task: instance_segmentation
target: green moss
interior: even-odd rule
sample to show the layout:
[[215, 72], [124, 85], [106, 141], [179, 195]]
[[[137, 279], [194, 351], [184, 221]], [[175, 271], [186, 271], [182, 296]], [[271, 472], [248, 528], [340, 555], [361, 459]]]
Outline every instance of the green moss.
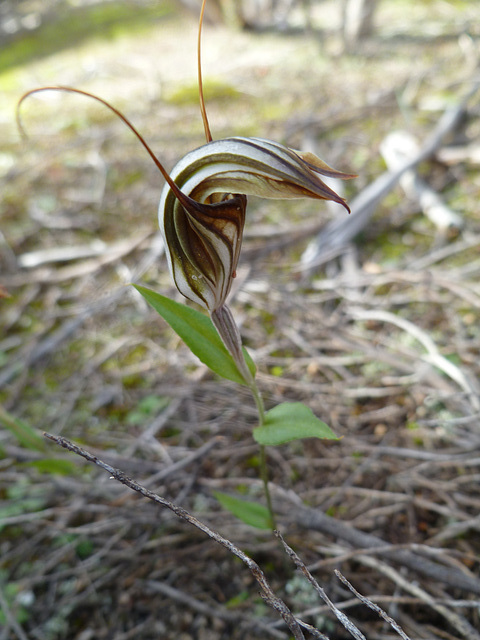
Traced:
[[361, 460], [363, 459], [365, 454], [364, 453], [359, 451], [356, 451], [351, 454], [353, 459]]
[[94, 550], [94, 546], [92, 541], [88, 539], [81, 539], [77, 544], [75, 550], [78, 557], [83, 560], [87, 558], [92, 554]]
[[271, 367], [270, 373], [274, 376], [277, 377], [282, 377], [284, 373], [284, 367], [278, 365], [274, 365], [276, 366]]
[[260, 121], [264, 124], [267, 122], [278, 121], [282, 122], [292, 114], [292, 105], [287, 105], [280, 101], [269, 101], [261, 104], [259, 116]]
[[[7, 582], [4, 588], [4, 595], [10, 614], [12, 614], [17, 623], [21, 624], [25, 624], [30, 617], [30, 614], [28, 608], [19, 603], [19, 596], [23, 590], [23, 585], [19, 582]], [[0, 625], [6, 625], [7, 621], [4, 611], [0, 610]]]
[[248, 600], [250, 595], [248, 591], [244, 590], [231, 598], [224, 604], [227, 609], [234, 609], [240, 606]]
[[[231, 100], [239, 98], [242, 94], [235, 89], [232, 85], [218, 80], [208, 78], [203, 80], [203, 90], [205, 102]], [[195, 82], [182, 85], [164, 96], [165, 101], [175, 105], [197, 105], [199, 101], [198, 81]]]

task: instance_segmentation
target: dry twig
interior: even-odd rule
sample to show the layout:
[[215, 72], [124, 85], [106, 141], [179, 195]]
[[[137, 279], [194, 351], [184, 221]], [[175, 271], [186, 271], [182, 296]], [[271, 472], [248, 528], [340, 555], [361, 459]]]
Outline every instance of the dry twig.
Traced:
[[152, 492], [127, 476], [120, 470], [109, 465], [94, 455], [74, 444], [65, 438], [45, 433], [46, 437], [66, 449], [97, 465], [109, 473], [114, 479], [147, 498], [171, 510], [176, 516], [197, 528], [226, 549], [245, 563], [260, 587], [262, 597], [266, 603], [281, 615], [285, 623], [294, 636], [295, 640], [305, 640], [299, 624], [287, 606], [272, 590], [263, 572], [258, 565], [242, 551], [231, 542], [193, 516], [189, 512], [166, 499]]

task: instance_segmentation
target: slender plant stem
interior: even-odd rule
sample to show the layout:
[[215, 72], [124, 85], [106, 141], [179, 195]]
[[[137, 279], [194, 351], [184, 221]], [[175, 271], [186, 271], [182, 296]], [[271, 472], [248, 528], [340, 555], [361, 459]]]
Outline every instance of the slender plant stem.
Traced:
[[[272, 530], [275, 531], [277, 528], [275, 514], [273, 509], [271, 496], [268, 481], [268, 469], [266, 453], [266, 449], [264, 445], [260, 445], [260, 471], [263, 484], [267, 505], [269, 511]], [[253, 384], [250, 388], [254, 397], [257, 408], [259, 419], [259, 426], [264, 426], [265, 418], [265, 412], [263, 400], [254, 379]]]
[[250, 388], [256, 404], [257, 409], [259, 416], [259, 426], [263, 426], [265, 419], [265, 410], [263, 400], [257, 385], [255, 381], [253, 381], [253, 385]]
[[[242, 375], [254, 398], [257, 409], [259, 420], [259, 426], [263, 426], [265, 422], [265, 412], [264, 403], [254, 377], [248, 367], [243, 352], [241, 336], [237, 325], [229, 308], [225, 304], [211, 313], [211, 318], [225, 346], [233, 358], [241, 375]], [[276, 519], [273, 509], [271, 496], [268, 481], [268, 470], [265, 447], [264, 445], [260, 445], [260, 472], [270, 517], [272, 530], [276, 530]]]
[[268, 509], [270, 517], [270, 522], [272, 530], [275, 531], [277, 527], [275, 514], [273, 509], [271, 496], [269, 488], [268, 469], [267, 463], [265, 446], [260, 444], [260, 470]]

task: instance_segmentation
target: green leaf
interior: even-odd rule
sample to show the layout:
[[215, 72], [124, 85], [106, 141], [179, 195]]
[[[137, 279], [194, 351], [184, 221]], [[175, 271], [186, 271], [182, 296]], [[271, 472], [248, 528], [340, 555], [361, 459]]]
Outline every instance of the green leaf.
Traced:
[[298, 402], [285, 402], [275, 407], [266, 413], [264, 425], [253, 429], [253, 437], [260, 445], [269, 445], [273, 446], [304, 438], [313, 437], [324, 439], [338, 439], [328, 426], [314, 415], [310, 408], [303, 404]]
[[222, 506], [243, 522], [253, 527], [261, 529], [271, 529], [272, 525], [269, 510], [264, 506], [255, 502], [243, 500], [222, 492], [213, 492], [216, 498]]
[[45, 451], [46, 443], [40, 434], [26, 423], [13, 416], [0, 406], [0, 424], [2, 424], [14, 434], [20, 445], [26, 448], [37, 451]]
[[42, 473], [64, 475], [75, 475], [79, 469], [78, 465], [68, 460], [62, 459], [45, 458], [43, 459], [29, 463], [29, 466], [32, 466]]
[[[132, 285], [162, 317], [187, 345], [196, 356], [213, 371], [219, 375], [240, 384], [247, 384], [238, 370], [232, 357], [227, 350], [211, 320], [204, 314], [192, 308], [168, 298], [154, 291], [138, 285]], [[249, 369], [255, 376], [255, 366], [249, 354], [244, 350], [245, 358]]]

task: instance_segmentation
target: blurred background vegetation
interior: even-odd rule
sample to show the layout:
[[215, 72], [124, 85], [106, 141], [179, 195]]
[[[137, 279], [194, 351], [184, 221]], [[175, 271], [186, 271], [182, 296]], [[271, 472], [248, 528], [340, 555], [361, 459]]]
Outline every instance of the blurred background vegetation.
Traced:
[[[63, 0], [4, 0], [0, 5], [0, 640], [109, 638], [224, 639], [288, 637], [242, 567], [198, 533], [112, 483], [104, 475], [43, 441], [42, 431], [64, 434], [209, 522], [267, 567], [273, 583], [292, 608], [334, 640], [346, 637], [301, 583], [270, 536], [247, 527], [222, 511], [211, 491], [233, 491], [261, 500], [257, 449], [250, 436], [256, 410], [246, 392], [210, 375], [128, 285], [134, 280], [175, 297], [157, 230], [156, 211], [163, 180], [135, 138], [114, 115], [92, 101], [73, 95], [44, 92], [23, 103], [22, 118], [28, 137], [22, 141], [15, 120], [15, 104], [25, 91], [45, 85], [67, 85], [93, 92], [115, 105], [135, 124], [168, 169], [203, 140], [196, 81], [197, 4], [170, 0], [101, 1]], [[288, 519], [288, 499], [295, 499], [395, 545], [425, 545], [445, 566], [478, 578], [480, 312], [479, 102], [474, 94], [461, 121], [435, 156], [420, 164], [419, 173], [461, 219], [461, 225], [439, 229], [397, 185], [381, 200], [368, 224], [327, 263], [305, 269], [306, 250], [324, 224], [347, 214], [314, 202], [250, 202], [243, 255], [233, 307], [259, 371], [259, 381], [269, 405], [292, 398], [304, 401], [343, 438], [340, 442], [291, 444], [271, 453], [272, 480], [282, 528], [333, 599], [342, 604], [370, 640], [394, 637], [375, 615], [354, 604], [332, 574], [337, 565], [365, 595], [375, 596], [415, 639], [471, 638], [461, 624], [479, 628], [479, 596], [408, 573], [421, 590], [408, 591], [385, 558], [374, 567], [353, 554], [349, 545], [319, 531], [303, 531]], [[214, 137], [260, 136], [317, 152], [329, 164], [360, 177], [343, 185], [350, 202], [387, 169], [379, 148], [387, 133], [403, 128], [423, 144], [448, 108], [457, 105], [479, 79], [480, 32], [477, 3], [465, 0], [379, 0], [366, 33], [347, 31], [348, 2], [311, 0], [307, 2], [210, 2], [205, 28], [203, 64], [207, 108]]]

